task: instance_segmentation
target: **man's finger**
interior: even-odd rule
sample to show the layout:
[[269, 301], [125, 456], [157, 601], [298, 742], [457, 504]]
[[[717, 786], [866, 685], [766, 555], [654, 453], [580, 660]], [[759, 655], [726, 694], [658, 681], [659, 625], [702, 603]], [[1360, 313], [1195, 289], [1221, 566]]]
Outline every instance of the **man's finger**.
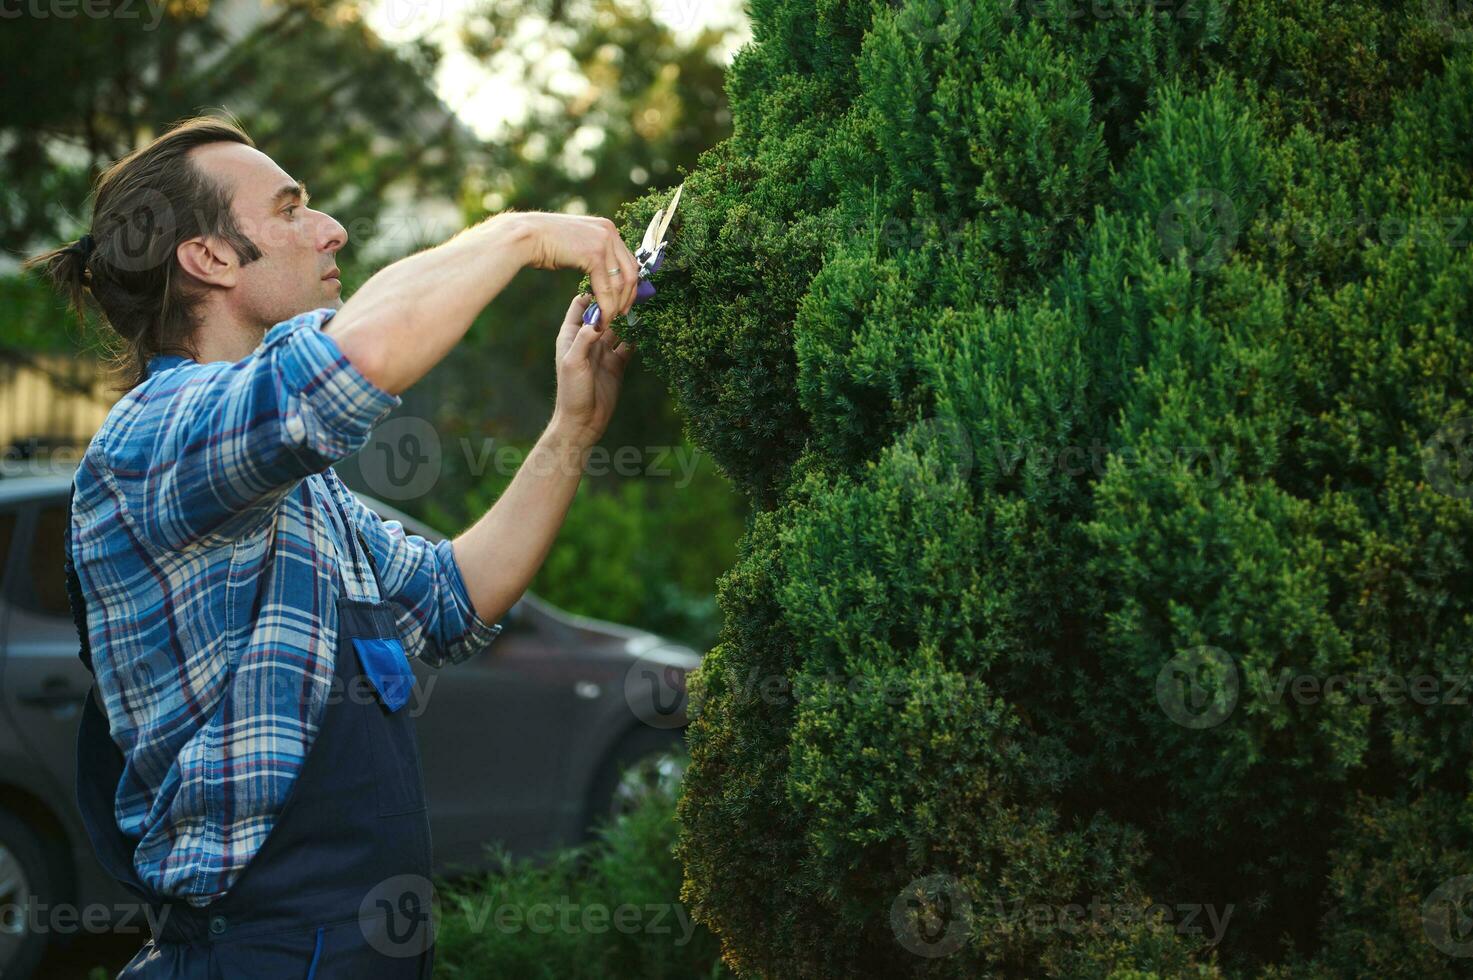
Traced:
[[569, 349], [567, 356], [574, 359], [585, 360], [589, 358], [593, 344], [601, 337], [601, 332], [592, 325], [580, 324], [579, 329]]
[[599, 316], [593, 325], [600, 330], [608, 326], [613, 316], [620, 309], [621, 287], [619, 281], [623, 276], [614, 277], [609, 275], [607, 269], [615, 267], [612, 263], [590, 272], [590, 278], [594, 294], [599, 307]]
[[583, 313], [592, 301], [593, 297], [591, 293], [584, 292], [576, 295], [571, 302], [566, 315], [564, 323], [581, 323], [581, 318]]
[[632, 256], [626, 261], [628, 250], [621, 240], [612, 241], [605, 253], [605, 271], [612, 269], [619, 269], [619, 274], [610, 278], [616, 289], [618, 298], [615, 305], [607, 308], [611, 313], [609, 320], [627, 312], [631, 297], [631, 290], [637, 290], [637, 266], [632, 260]]
[[582, 293], [575, 297], [571, 303], [560, 327], [555, 343], [555, 350], [561, 353], [569, 347], [577, 331], [582, 325], [582, 315], [592, 301], [592, 294]]
[[632, 307], [637, 294], [639, 268], [637, 262], [632, 253], [621, 239], [617, 244], [617, 260], [620, 267], [624, 270], [623, 283], [626, 289], [625, 298], [625, 305], [621, 308], [626, 314]]
[[566, 313], [562, 326], [563, 332], [576, 328], [581, 325], [583, 315], [593, 298], [591, 293], [580, 293], [574, 297]]

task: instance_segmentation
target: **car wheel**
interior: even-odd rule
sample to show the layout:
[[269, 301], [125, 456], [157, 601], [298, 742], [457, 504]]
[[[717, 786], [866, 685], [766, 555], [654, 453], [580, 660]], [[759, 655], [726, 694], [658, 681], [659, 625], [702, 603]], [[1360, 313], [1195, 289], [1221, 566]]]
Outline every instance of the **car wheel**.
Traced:
[[609, 754], [599, 771], [591, 788], [585, 810], [584, 840], [592, 838], [598, 828], [635, 809], [652, 795], [663, 794], [673, 797], [678, 788], [686, 763], [686, 752], [682, 730], [635, 729], [623, 737]]
[[34, 902], [51, 907], [56, 899], [54, 888], [56, 877], [47, 858], [47, 851], [42, 841], [23, 821], [8, 811], [0, 810], [0, 976], [21, 978], [30, 977], [40, 961], [49, 937], [46, 932], [34, 929], [34, 917], [29, 914]]

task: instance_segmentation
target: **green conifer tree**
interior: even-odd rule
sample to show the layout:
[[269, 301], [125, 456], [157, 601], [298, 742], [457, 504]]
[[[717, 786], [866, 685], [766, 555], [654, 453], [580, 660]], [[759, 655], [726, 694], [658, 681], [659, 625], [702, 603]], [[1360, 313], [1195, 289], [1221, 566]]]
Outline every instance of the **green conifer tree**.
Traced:
[[[673, 390], [693, 436], [758, 505], [720, 594], [726, 626], [693, 687], [692, 761], [680, 807], [686, 903], [722, 937], [725, 960], [744, 976], [1458, 976], [1473, 962], [1461, 911], [1473, 889], [1473, 684], [1473, 444], [1473, 24], [1462, 4], [1379, 3], [751, 0], [754, 35], [728, 76], [735, 131], [688, 175], [672, 254], [632, 339]], [[667, 193], [630, 207], [628, 227], [640, 230]]]

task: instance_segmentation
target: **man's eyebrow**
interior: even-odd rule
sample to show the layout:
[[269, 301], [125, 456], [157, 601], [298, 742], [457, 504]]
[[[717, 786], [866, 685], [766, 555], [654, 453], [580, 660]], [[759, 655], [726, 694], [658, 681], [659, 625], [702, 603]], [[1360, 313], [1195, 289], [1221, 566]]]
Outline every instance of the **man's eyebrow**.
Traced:
[[310, 200], [310, 194], [304, 181], [298, 180], [295, 185], [285, 187], [277, 191], [273, 198], [273, 207], [281, 204], [288, 200], [300, 200], [303, 205], [307, 204]]

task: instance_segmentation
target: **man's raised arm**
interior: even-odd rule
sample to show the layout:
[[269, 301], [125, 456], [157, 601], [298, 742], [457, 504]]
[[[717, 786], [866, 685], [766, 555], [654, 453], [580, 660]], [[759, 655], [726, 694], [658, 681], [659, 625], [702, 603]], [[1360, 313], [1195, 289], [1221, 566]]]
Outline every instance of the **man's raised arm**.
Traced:
[[619, 315], [630, 310], [637, 290], [637, 263], [610, 220], [604, 218], [529, 212], [506, 212], [485, 220], [441, 244], [392, 263], [373, 276], [349, 299], [325, 329], [356, 368], [380, 388], [398, 396], [430, 371], [460, 341], [477, 315], [525, 265], [544, 269], [577, 268], [588, 274], [601, 309]]

